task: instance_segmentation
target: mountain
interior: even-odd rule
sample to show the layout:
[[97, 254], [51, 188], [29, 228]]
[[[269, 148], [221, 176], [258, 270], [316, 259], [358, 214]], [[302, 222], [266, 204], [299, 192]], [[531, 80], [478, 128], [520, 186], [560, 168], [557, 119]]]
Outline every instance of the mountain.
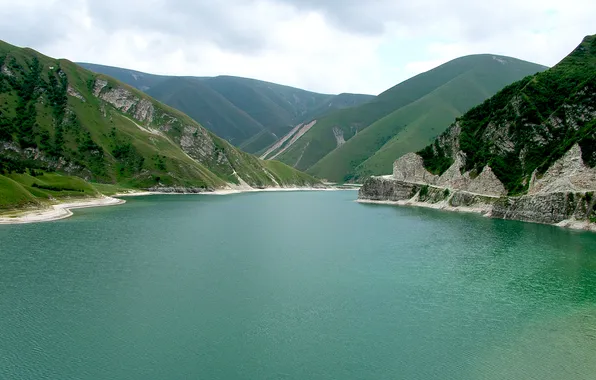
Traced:
[[543, 66], [508, 57], [484, 54], [458, 58], [405, 81], [384, 92], [369, 102], [358, 106], [335, 111], [317, 119], [315, 123], [297, 139], [285, 139], [289, 142], [261, 158], [275, 157], [283, 162], [321, 178], [337, 181], [355, 180], [370, 175], [390, 171], [391, 165], [397, 156], [420, 149], [447, 128], [451, 120], [492, 95], [505, 86], [528, 75], [544, 70]]
[[362, 198], [380, 200], [384, 199], [431, 204], [435, 207], [456, 208], [466, 207], [496, 217], [575, 226], [596, 230], [596, 129], [596, 36], [587, 36], [573, 52], [551, 69], [525, 78], [506, 87], [493, 96], [455, 120], [448, 129], [430, 144], [417, 153], [410, 153], [398, 159], [394, 165], [393, 176], [374, 177], [367, 181], [361, 193]]
[[[66, 60], [49, 58], [29, 48], [19, 48], [0, 41], [0, 173], [3, 177], [1, 182], [13, 188], [23, 188], [32, 195], [53, 196], [61, 190], [81, 190], [80, 181], [70, 178], [53, 178], [50, 171], [79, 177], [92, 182], [110, 183], [139, 188], [162, 188], [213, 189], [229, 187], [256, 187], [310, 185], [319, 183], [315, 179], [281, 163], [264, 161], [240, 150], [208, 131], [188, 116], [111, 77], [96, 74]], [[40, 173], [45, 175], [36, 181], [34, 177]], [[80, 185], [73, 186], [67, 184], [73, 181]], [[62, 180], [66, 184], [55, 185]]]
[[441, 174], [455, 162], [459, 151], [465, 158], [465, 163], [461, 169], [465, 172], [480, 173], [484, 167], [489, 166], [511, 195], [527, 193], [534, 172], [539, 177], [577, 143], [581, 149], [583, 161], [592, 168], [596, 163], [596, 36], [589, 36], [568, 56], [551, 69], [517, 82], [505, 88], [493, 97], [472, 109], [459, 119], [433, 143], [419, 152], [424, 161], [425, 168], [434, 173]]
[[303, 90], [287, 86], [252, 79], [229, 76], [205, 77], [183, 77], [156, 75], [125, 69], [88, 63], [79, 63], [79, 65], [94, 72], [109, 75], [142, 91], [158, 100], [187, 114], [211, 131], [247, 152], [255, 153], [274, 143], [291, 130], [294, 125], [322, 115], [331, 111], [361, 104], [373, 98], [369, 95], [351, 94], [328, 95]]

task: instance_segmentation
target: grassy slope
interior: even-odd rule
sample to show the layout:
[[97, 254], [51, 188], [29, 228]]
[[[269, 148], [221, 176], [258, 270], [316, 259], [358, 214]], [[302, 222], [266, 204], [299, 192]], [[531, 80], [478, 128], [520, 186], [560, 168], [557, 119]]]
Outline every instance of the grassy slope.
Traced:
[[[85, 96], [85, 102], [73, 97], [69, 97], [69, 104], [97, 143], [106, 151], [110, 151], [110, 140], [108, 136], [112, 128], [116, 128], [122, 139], [130, 141], [139, 154], [144, 157], [147, 167], [151, 174], [145, 174], [142, 178], [128, 175], [122, 176], [117, 173], [110, 178], [111, 182], [121, 183], [134, 187], [142, 187], [154, 185], [151, 180], [158, 177], [160, 182], [166, 185], [175, 185], [205, 187], [216, 187], [223, 186], [225, 182], [216, 174], [212, 172], [203, 164], [192, 159], [181, 150], [179, 146], [170, 139], [151, 135], [139, 128], [131, 117], [107, 105], [92, 94], [88, 87], [87, 82], [95, 77], [89, 72], [68, 61], [61, 60], [61, 65], [67, 74], [72, 85]], [[191, 123], [188, 117], [164, 105], [153, 103], [165, 115], [171, 115], [177, 118], [183, 123]], [[158, 169], [152, 157], [157, 155], [165, 157], [167, 173]], [[108, 77], [104, 77], [112, 87], [124, 86]], [[106, 111], [108, 117], [103, 117], [102, 108]], [[133, 88], [127, 88], [133, 93]]]
[[306, 113], [302, 119], [304, 121], [309, 121], [326, 115], [332, 112], [358, 106], [372, 101], [375, 97], [370, 95], [355, 94], [349, 93], [340, 93], [327, 102], [323, 102], [321, 105]]
[[39, 204], [39, 201], [28, 191], [20, 184], [12, 179], [2, 175], [0, 175], [0, 211], [16, 207], [33, 206]]
[[93, 197], [99, 195], [99, 191], [92, 185], [80, 178], [71, 176], [66, 176], [55, 173], [45, 173], [38, 171], [41, 175], [32, 176], [27, 173], [16, 173], [0, 175], [0, 209], [5, 211], [11, 209], [32, 206], [38, 206], [47, 203], [52, 200], [59, 200], [63, 198], [76, 198]]
[[260, 152], [266, 150], [266, 146], [267, 147], [275, 143], [278, 139], [277, 135], [273, 134], [270, 130], [263, 129], [262, 131], [254, 135], [242, 143], [238, 146], [241, 150], [252, 153], [258, 156]]
[[262, 125], [233, 104], [226, 98], [199, 79], [172, 77], [160, 82], [146, 91], [151, 96], [179, 110], [184, 110], [192, 118], [199, 121], [202, 125], [216, 134], [234, 144], [245, 141], [265, 130]]
[[[7, 84], [11, 81], [22, 84], [33, 58], [38, 58], [41, 68], [41, 75], [36, 86], [34, 103], [37, 111], [31, 137], [32, 143], [42, 150], [41, 158], [30, 162], [10, 150], [0, 151], [0, 163], [9, 158], [26, 167], [47, 167], [63, 160], [45, 153], [41, 144], [41, 133], [48, 133], [50, 144], [56, 139], [58, 126], [63, 130], [64, 138], [61, 156], [76, 166], [70, 172], [95, 181], [120, 184], [126, 187], [149, 187], [157, 184], [209, 188], [223, 187], [228, 182], [238, 182], [235, 172], [250, 184], [257, 186], [271, 186], [276, 184], [271, 176], [278, 177], [280, 185], [293, 186], [293, 178], [300, 178], [302, 182], [312, 184], [318, 182], [313, 178], [282, 166], [274, 166], [240, 151], [216, 136], [206, 131], [191, 118], [172, 108], [157, 102], [138, 91], [111, 78], [94, 74], [66, 60], [57, 60], [42, 55], [30, 49], [21, 49], [5, 43], [0, 43], [0, 54], [11, 73], [11, 79], [3, 74], [0, 78], [1, 89], [0, 94], [0, 139], [8, 140], [18, 147], [18, 137], [21, 126], [16, 123], [18, 99], [20, 95]], [[134, 107], [127, 112], [123, 112], [93, 95], [92, 90], [97, 77], [109, 81], [105, 91], [118, 88], [137, 100], [146, 99], [154, 106], [153, 122], [134, 120]], [[48, 84], [49, 77], [57, 73], [58, 68], [62, 70], [70, 87], [74, 88], [85, 100], [68, 95], [65, 110], [65, 118], [59, 122], [54, 119], [53, 105], [49, 95], [51, 88]], [[142, 163], [136, 170], [128, 169], [126, 160], [115, 156], [117, 144], [131, 145], [133, 159], [142, 159]], [[180, 145], [183, 138], [199, 147], [213, 148], [210, 154], [203, 156], [194, 151], [184, 152]], [[96, 147], [88, 152], [80, 146], [88, 139]], [[145, 128], [168, 131], [157, 135], [138, 128], [140, 124]], [[194, 135], [183, 135], [188, 127], [195, 130]], [[101, 158], [99, 162], [92, 161], [99, 154]]]
[[[290, 148], [279, 157], [280, 160], [303, 170], [308, 169], [338, 146], [332, 132], [332, 128], [336, 127], [341, 129], [346, 141], [357, 133], [395, 110], [421, 98], [455, 77], [467, 71], [471, 66], [467, 59], [460, 58], [409, 79], [387, 90], [369, 102], [359, 106], [337, 111], [319, 119], [316, 125]], [[296, 165], [299, 157], [301, 157], [300, 162]]]
[[344, 179], [356, 179], [368, 176], [391, 173], [394, 160], [408, 152], [419, 150], [447, 128], [453, 119], [489, 97], [506, 85], [528, 74], [532, 74], [537, 71], [536, 65], [508, 58], [506, 64], [489, 57], [481, 56], [482, 62], [416, 101], [398, 109], [385, 117], [375, 122], [354, 138], [338, 149], [332, 152], [308, 171], [321, 177], [338, 181]]
[[[80, 178], [37, 170], [34, 177], [30, 172], [0, 175], [0, 214], [7, 212], [12, 212], [16, 209], [22, 209], [46, 206], [57, 201], [83, 198], [96, 197], [101, 194], [110, 196], [119, 193], [130, 191], [131, 188], [119, 185], [95, 183], [89, 183]], [[278, 161], [268, 161], [263, 164], [271, 173], [275, 181], [280, 184], [289, 183], [298, 186], [309, 186], [313, 184], [312, 177], [296, 170]]]
[[[453, 117], [459, 115], [472, 106], [485, 99], [503, 86], [526, 75], [539, 71], [542, 67], [534, 64], [509, 58], [490, 55], [477, 55], [459, 58], [408, 80], [379, 95], [375, 101], [357, 107], [339, 111], [322, 119], [291, 148], [278, 158], [291, 165], [295, 165], [298, 157], [303, 156], [296, 167], [323, 178], [339, 181], [386, 170], [397, 157], [392, 155], [413, 150], [408, 146], [413, 143], [418, 148], [425, 145], [430, 139], [443, 131]], [[346, 143], [337, 149], [337, 143], [332, 131], [333, 127], [342, 129]], [[385, 152], [367, 164], [362, 164], [384, 148]], [[503, 64], [492, 57], [506, 60], [508, 64]]]
[[146, 92], [157, 99], [184, 112], [218, 135], [247, 151], [253, 153], [261, 150], [272, 144], [298, 123], [330, 111], [362, 103], [371, 99], [371, 95], [341, 94], [336, 96], [316, 93], [291, 87], [252, 79], [228, 76], [208, 77], [171, 77], [148, 74], [130, 70], [106, 66], [83, 63], [81, 65], [91, 70], [109, 75]]

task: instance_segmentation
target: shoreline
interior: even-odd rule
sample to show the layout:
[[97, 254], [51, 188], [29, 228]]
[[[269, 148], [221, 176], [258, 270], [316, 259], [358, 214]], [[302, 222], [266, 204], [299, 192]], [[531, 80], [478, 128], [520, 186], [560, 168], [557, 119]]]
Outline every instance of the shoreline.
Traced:
[[359, 203], [372, 204], [378, 204], [394, 206], [402, 206], [419, 207], [432, 209], [446, 211], [464, 213], [476, 213], [486, 217], [490, 217], [490, 209], [487, 207], [456, 207], [447, 205], [442, 202], [436, 203], [434, 204], [430, 203], [406, 200], [398, 201], [369, 200], [367, 199], [358, 199], [355, 201]]
[[63, 203], [59, 203], [37, 208], [17, 210], [16, 208], [13, 215], [5, 216], [0, 216], [0, 225], [24, 224], [55, 221], [67, 218], [73, 215], [71, 210], [83, 208], [113, 206], [123, 204], [127, 201], [119, 198], [128, 197], [158, 195], [225, 195], [254, 192], [279, 192], [306, 191], [332, 191], [357, 190], [357, 188], [337, 188], [332, 187], [324, 188], [302, 187], [287, 187], [289, 188], [239, 189], [224, 189], [212, 191], [198, 192], [170, 192], [148, 191], [134, 191], [123, 193], [119, 193], [109, 196], [104, 196], [86, 199], [68, 200]]
[[64, 219], [73, 215], [71, 210], [83, 208], [111, 206], [123, 204], [127, 201], [112, 197], [104, 196], [96, 198], [82, 199], [72, 202], [54, 204], [47, 207], [28, 210], [16, 210], [14, 216], [0, 216], [0, 225], [19, 224], [23, 224], [54, 221]]
[[[441, 202], [434, 204], [424, 202], [420, 202], [408, 200], [398, 201], [389, 201], [362, 199], [357, 199], [356, 202], [366, 204], [374, 204], [396, 206], [402, 206], [419, 207], [451, 212], [468, 213], [474, 213], [479, 214], [484, 217], [492, 217], [490, 207], [455, 207], [446, 205]], [[542, 223], [534, 221], [525, 220], [507, 219], [497, 218], [504, 220], [514, 220], [529, 223], [533, 223], [554, 226], [572, 230], [588, 232], [596, 232], [596, 223], [591, 223], [584, 221], [569, 219], [553, 224], [549, 223]]]
[[123, 193], [117, 193], [110, 196], [113, 197], [130, 197], [139, 196], [162, 195], [226, 195], [257, 192], [286, 192], [309, 191], [343, 191], [358, 190], [358, 187], [345, 187], [347, 188], [331, 187], [322, 188], [316, 187], [288, 187], [284, 188], [278, 187], [272, 187], [268, 188], [225, 189], [221, 189], [212, 191], [190, 192], [177, 192], [173, 191], [169, 192], [161, 191], [135, 191]]

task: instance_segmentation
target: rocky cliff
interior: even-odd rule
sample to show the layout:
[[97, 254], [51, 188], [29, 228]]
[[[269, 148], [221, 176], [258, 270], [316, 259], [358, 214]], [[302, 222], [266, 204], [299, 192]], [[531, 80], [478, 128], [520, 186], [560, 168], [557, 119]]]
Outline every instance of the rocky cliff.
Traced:
[[596, 231], [596, 200], [594, 191], [584, 192], [558, 192], [514, 197], [510, 196], [494, 196], [469, 192], [430, 185], [403, 181], [386, 176], [384, 177], [370, 177], [363, 185], [359, 191], [359, 200], [363, 202], [418, 206], [451, 211], [474, 212], [489, 217], [557, 225], [567, 227]]

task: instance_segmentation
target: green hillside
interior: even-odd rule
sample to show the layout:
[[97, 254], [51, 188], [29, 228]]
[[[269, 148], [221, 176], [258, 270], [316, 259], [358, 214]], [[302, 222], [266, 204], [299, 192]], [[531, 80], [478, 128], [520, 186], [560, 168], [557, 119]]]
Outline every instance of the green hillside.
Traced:
[[[245, 141], [265, 130], [261, 124], [235, 106], [226, 98], [199, 79], [195, 78], [181, 78], [175, 77], [166, 79], [147, 90], [151, 96], [177, 109], [182, 110], [195, 120], [199, 120], [203, 126], [233, 144]], [[271, 143], [276, 140], [272, 136], [268, 143]]]
[[313, 127], [277, 158], [282, 161], [321, 178], [337, 181], [354, 180], [364, 176], [389, 172], [393, 161], [401, 154], [419, 149], [447, 128], [451, 120], [495, 93], [504, 86], [516, 80], [545, 69], [543, 66], [507, 57], [491, 55], [474, 55], [458, 58], [403, 82], [379, 95], [371, 102], [354, 107], [333, 112], [319, 119]]
[[470, 171], [472, 176], [488, 165], [512, 195], [526, 193], [533, 173], [540, 177], [554, 162], [560, 158], [576, 143], [581, 147], [583, 161], [590, 167], [596, 167], [596, 36], [588, 36], [572, 53], [551, 69], [523, 79], [508, 86], [458, 119], [439, 138], [419, 152], [427, 170], [440, 175], [451, 165], [460, 150], [465, 156], [465, 164], [461, 171]]
[[67, 198], [78, 197], [76, 198], [93, 197], [100, 195], [98, 190], [92, 185], [80, 178], [73, 176], [67, 176], [54, 173], [49, 173], [38, 170], [27, 170], [22, 173], [4, 173], [4, 175], [0, 175], [0, 211], [17, 207], [36, 206], [53, 199]]
[[252, 79], [229, 76], [207, 77], [178, 77], [154, 75], [131, 70], [80, 62], [80, 65], [92, 71], [112, 76], [185, 113], [219, 136], [248, 152], [254, 153], [264, 149], [286, 134], [295, 125], [334, 110], [361, 104], [373, 98], [369, 95], [349, 94], [332, 95], [316, 93], [282, 85]]
[[48, 174], [43, 178], [50, 178], [52, 172], [79, 177], [92, 182], [117, 184], [138, 188], [178, 186], [202, 189], [214, 189], [245, 182], [254, 187], [300, 185], [318, 183], [314, 178], [280, 164], [271, 164], [241, 151], [206, 130], [191, 118], [110, 77], [94, 74], [69, 61], [49, 58], [29, 49], [19, 48], [0, 41], [0, 172], [3, 176], [2, 187], [16, 189], [14, 181], [22, 186], [27, 184], [13, 178], [18, 174], [28, 173], [32, 170]]

